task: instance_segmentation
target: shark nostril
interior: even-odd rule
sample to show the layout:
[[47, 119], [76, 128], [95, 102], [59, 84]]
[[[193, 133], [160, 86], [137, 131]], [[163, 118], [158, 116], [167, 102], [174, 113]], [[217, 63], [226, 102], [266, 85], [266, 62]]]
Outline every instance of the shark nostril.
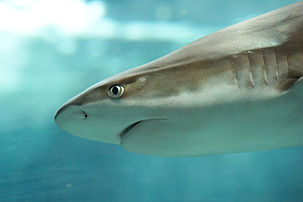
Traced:
[[82, 111], [80, 112], [82, 112], [84, 116], [84, 120], [88, 118], [88, 114], [86, 112]]

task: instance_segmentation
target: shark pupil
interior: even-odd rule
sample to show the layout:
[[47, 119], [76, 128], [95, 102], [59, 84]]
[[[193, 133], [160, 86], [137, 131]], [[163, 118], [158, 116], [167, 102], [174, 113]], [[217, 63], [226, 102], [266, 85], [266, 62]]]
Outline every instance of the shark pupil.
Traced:
[[115, 85], [112, 89], [113, 94], [117, 95], [119, 91], [118, 87], [116, 86]]

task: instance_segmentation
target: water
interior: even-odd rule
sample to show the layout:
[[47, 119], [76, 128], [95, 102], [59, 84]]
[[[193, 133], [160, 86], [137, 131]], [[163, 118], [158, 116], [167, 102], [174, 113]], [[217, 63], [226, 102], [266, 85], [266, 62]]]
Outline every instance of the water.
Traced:
[[117, 146], [81, 139], [65, 133], [56, 126], [53, 120], [54, 113], [61, 104], [94, 83], [128, 68], [148, 62], [206, 34], [240, 21], [294, 2], [296, 0], [236, 0], [230, 1], [216, 0], [199, 1], [189, 0], [165, 1], [155, 0], [151, 1], [127, 0], [122, 1], [40, 0], [2, 0], [0, 4], [0, 92], [1, 99], [0, 134], [0, 201], [8, 202], [13, 201], [276, 201], [303, 201], [303, 147], [271, 151], [187, 158], [167, 158], [147, 156], [130, 153]]

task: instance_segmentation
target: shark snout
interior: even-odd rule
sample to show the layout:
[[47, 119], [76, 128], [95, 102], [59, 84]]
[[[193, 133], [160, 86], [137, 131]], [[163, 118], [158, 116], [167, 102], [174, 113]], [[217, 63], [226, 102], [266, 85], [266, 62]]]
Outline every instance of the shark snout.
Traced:
[[71, 119], [70, 115], [75, 113], [76, 112], [80, 112], [80, 114], [84, 116], [85, 115], [81, 112], [80, 108], [81, 104], [82, 106], [81, 99], [83, 96], [75, 96], [75, 97], [71, 99], [62, 105], [57, 111], [54, 118], [56, 123], [59, 125], [60, 119], [65, 119], [66, 122], [69, 116]]
[[83, 113], [80, 109], [80, 105], [71, 100], [61, 106], [57, 111], [54, 118], [56, 123], [60, 128], [64, 130], [66, 124], [70, 123], [68, 122], [72, 122], [76, 119], [83, 119], [87, 118], [87, 114]]
[[[120, 144], [120, 134], [122, 130], [126, 127], [128, 123], [123, 122], [123, 125], [118, 127], [116, 123], [120, 121], [113, 121], [110, 116], [111, 112], [103, 113], [105, 110], [103, 106], [89, 108], [89, 106], [84, 106], [80, 104], [73, 102], [64, 104], [61, 108], [59, 108], [55, 115], [55, 122], [61, 129], [67, 133], [80, 137], [93, 140], [98, 141], [115, 144]], [[99, 113], [98, 109], [102, 109]]]
[[82, 127], [86, 124], [88, 116], [82, 109], [81, 111], [81, 106], [77, 105], [73, 103], [67, 103], [58, 109], [56, 113], [54, 118], [57, 125], [64, 131], [71, 134], [74, 134], [83, 130], [86, 127]]
[[64, 105], [60, 107], [55, 114], [55, 118], [54, 116], [55, 121], [57, 121], [57, 119], [60, 115], [61, 113], [62, 115], [63, 111], [69, 107], [71, 106], [69, 105]]

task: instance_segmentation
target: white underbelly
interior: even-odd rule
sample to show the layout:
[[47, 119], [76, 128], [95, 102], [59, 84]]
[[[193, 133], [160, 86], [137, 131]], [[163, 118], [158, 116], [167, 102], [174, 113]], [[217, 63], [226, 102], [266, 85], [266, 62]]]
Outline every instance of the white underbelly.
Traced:
[[133, 128], [121, 141], [121, 145], [128, 150], [134, 152], [154, 155], [175, 156], [209, 155], [214, 154], [256, 151], [263, 150], [276, 149], [303, 145], [303, 100], [299, 97], [294, 97], [291, 93], [273, 98], [259, 101], [241, 102], [231, 102], [230, 104], [214, 105], [207, 107], [203, 107], [195, 106], [175, 109], [170, 111], [167, 120], [158, 120], [142, 122]]

